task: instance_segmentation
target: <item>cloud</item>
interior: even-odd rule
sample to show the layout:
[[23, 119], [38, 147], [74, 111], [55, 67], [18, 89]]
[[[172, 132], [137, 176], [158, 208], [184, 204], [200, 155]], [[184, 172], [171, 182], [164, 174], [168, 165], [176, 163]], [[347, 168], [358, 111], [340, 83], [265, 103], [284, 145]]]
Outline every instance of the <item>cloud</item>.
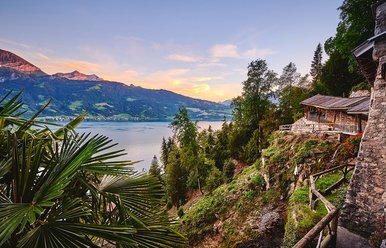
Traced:
[[96, 72], [100, 71], [101, 66], [98, 64], [85, 61], [75, 60], [71, 60], [73, 61], [66, 62], [64, 63], [64, 67], [83, 72]]
[[215, 76], [217, 77], [203, 77], [191, 78], [190, 80], [193, 82], [202, 82], [215, 80], [222, 79], [222, 77], [221, 77]]
[[187, 62], [197, 62], [199, 59], [195, 57], [186, 55], [178, 54], [171, 54], [167, 56], [167, 59], [176, 61]]
[[209, 49], [212, 59], [211, 63], [218, 64], [219, 59], [224, 58], [250, 59], [263, 58], [267, 57], [267, 56], [275, 53], [276, 52], [271, 49], [267, 48], [262, 49], [252, 48], [248, 50], [244, 51], [240, 51], [240, 50], [237, 45], [231, 44], [217, 44], [213, 46]]
[[230, 44], [217, 44], [213, 46], [210, 49], [211, 56], [215, 58], [238, 58], [239, 56], [238, 49], [236, 45]]

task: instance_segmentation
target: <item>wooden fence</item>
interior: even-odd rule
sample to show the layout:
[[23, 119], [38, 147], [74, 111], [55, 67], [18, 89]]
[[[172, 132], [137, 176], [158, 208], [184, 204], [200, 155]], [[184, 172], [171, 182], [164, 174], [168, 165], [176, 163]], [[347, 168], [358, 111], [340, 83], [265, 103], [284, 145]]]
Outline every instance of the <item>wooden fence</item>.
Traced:
[[[316, 204], [319, 199], [323, 203], [327, 210], [328, 214], [317, 223], [304, 237], [295, 244], [294, 248], [300, 248], [309, 247], [314, 241], [318, 237], [316, 248], [324, 248], [330, 246], [335, 247], [337, 236], [337, 228], [338, 222], [339, 210], [322, 195], [326, 194], [330, 194], [333, 190], [338, 188], [342, 183], [348, 182], [347, 175], [350, 171], [354, 168], [355, 164], [346, 164], [329, 169], [312, 175], [310, 177], [309, 195], [310, 201], [310, 207], [312, 210], [316, 210]], [[338, 170], [342, 171], [343, 175], [337, 182], [321, 193], [316, 188], [315, 183], [318, 178], [326, 174], [331, 173]]]

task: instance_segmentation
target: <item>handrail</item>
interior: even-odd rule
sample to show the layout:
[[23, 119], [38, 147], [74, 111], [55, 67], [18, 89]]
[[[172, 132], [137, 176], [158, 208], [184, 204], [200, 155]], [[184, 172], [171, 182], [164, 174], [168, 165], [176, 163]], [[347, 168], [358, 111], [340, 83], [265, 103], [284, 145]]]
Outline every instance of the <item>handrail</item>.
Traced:
[[[316, 189], [315, 182], [320, 176], [338, 170], [342, 170], [343, 174], [342, 178], [338, 180], [335, 184], [329, 187], [325, 192], [330, 192], [334, 188], [339, 187], [342, 183], [347, 181], [346, 177], [349, 171], [351, 171], [355, 165], [353, 164], [345, 164], [328, 169], [310, 176], [310, 187], [309, 192], [310, 202], [310, 206], [312, 210], [316, 210], [316, 201], [319, 200], [324, 204], [328, 212], [328, 214], [317, 223], [304, 237], [295, 244], [294, 248], [301, 248], [308, 247], [319, 234], [319, 238], [317, 243], [317, 247], [326, 247], [332, 242], [334, 247], [335, 246], [337, 235], [337, 230], [339, 210], [330, 202]], [[328, 227], [328, 232], [327, 236], [323, 238], [323, 232], [326, 227]]]

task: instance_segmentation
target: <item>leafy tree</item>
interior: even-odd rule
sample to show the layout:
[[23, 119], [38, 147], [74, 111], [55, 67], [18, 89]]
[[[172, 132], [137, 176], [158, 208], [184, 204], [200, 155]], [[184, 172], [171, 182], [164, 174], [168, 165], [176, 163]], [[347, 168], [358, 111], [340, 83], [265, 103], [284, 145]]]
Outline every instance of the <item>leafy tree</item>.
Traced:
[[294, 63], [290, 62], [288, 65], [283, 68], [283, 71], [279, 79], [280, 89], [279, 94], [280, 106], [286, 108], [282, 110], [282, 115], [288, 115], [284, 117], [286, 120], [292, 123], [292, 108], [296, 107], [298, 106], [294, 106], [299, 103], [298, 102], [294, 102], [292, 101], [292, 97], [286, 97], [285, 105], [282, 103], [284, 103], [283, 99], [286, 95], [287, 92], [292, 92], [292, 87], [296, 86], [298, 85], [301, 78], [301, 75], [297, 71], [296, 65]]
[[286, 87], [280, 92], [279, 97], [280, 100], [279, 105], [279, 118], [281, 124], [288, 124], [292, 123], [298, 119], [303, 116], [303, 108], [301, 102], [309, 97], [309, 93], [306, 89], [299, 87]]
[[73, 128], [83, 119], [83, 115], [54, 132], [45, 124], [35, 121], [41, 110], [30, 119], [20, 118], [22, 102], [18, 100], [18, 95], [12, 98], [7, 95], [0, 102], [0, 247], [101, 247], [107, 242], [119, 247], [130, 247], [134, 246], [147, 247], [167, 247], [185, 244], [179, 233], [173, 231], [166, 216], [160, 212], [163, 193], [160, 183], [154, 178], [137, 174], [127, 167], [132, 162], [115, 160], [124, 154], [122, 150], [107, 150], [114, 146], [108, 138], [102, 135], [78, 134]]
[[[334, 52], [326, 63], [323, 68], [319, 83], [320, 85], [314, 88], [318, 93], [339, 96], [348, 96], [352, 87], [359, 83], [363, 81], [363, 76], [358, 73], [349, 71], [349, 61], [345, 58], [338, 52]], [[326, 92], [318, 92], [317, 87], [318, 87]]]
[[173, 120], [170, 125], [172, 127], [174, 135], [179, 143], [180, 147], [188, 147], [192, 148], [196, 153], [198, 148], [196, 141], [197, 133], [197, 125], [191, 121], [188, 115], [187, 109], [183, 107], [179, 109], [179, 113], [174, 116]]
[[279, 81], [278, 79], [280, 89], [282, 89], [288, 87], [297, 86], [300, 80], [301, 75], [297, 72], [297, 68], [295, 64], [291, 62], [286, 66], [284, 67], [282, 73], [279, 78]]
[[311, 64], [310, 74], [312, 78], [312, 82], [314, 83], [318, 81], [320, 77], [322, 68], [322, 56], [323, 52], [321, 44], [319, 43], [314, 53], [314, 56], [312, 61]]
[[159, 165], [158, 160], [156, 156], [157, 155], [154, 155], [152, 160], [151, 165], [149, 169], [149, 174], [161, 180], [162, 180], [161, 175], [161, 169]]
[[249, 127], [253, 130], [257, 128], [259, 122], [263, 117], [265, 108], [269, 101], [268, 102], [269, 97], [273, 95], [272, 89], [276, 82], [276, 75], [273, 71], [269, 70], [265, 61], [263, 60], [256, 60], [251, 62], [248, 66], [247, 80], [243, 82], [243, 91], [241, 97], [235, 98], [232, 103], [234, 107], [233, 114], [234, 119], [236, 123]]
[[357, 64], [352, 54], [352, 50], [374, 34], [374, 21], [373, 19], [371, 5], [377, 2], [377, 0], [344, 0], [343, 4], [338, 9], [340, 12], [340, 22], [337, 28], [335, 37], [332, 37], [325, 42], [325, 52], [331, 56], [334, 52], [338, 52], [342, 58], [348, 59], [349, 71], [352, 72], [356, 70]]
[[272, 90], [277, 81], [276, 73], [268, 69], [266, 62], [263, 60], [255, 60], [249, 64], [248, 69], [247, 80], [243, 82], [243, 91], [241, 96], [233, 99], [233, 117], [237, 127], [235, 128], [230, 141], [232, 155], [243, 154], [241, 157], [249, 157], [243, 150], [255, 130], [259, 129], [257, 136], [258, 137], [257, 144], [259, 153], [261, 153], [262, 147], [261, 147], [263, 138], [262, 135], [263, 132], [259, 123], [264, 117], [265, 112], [270, 103], [268, 98], [274, 94]]

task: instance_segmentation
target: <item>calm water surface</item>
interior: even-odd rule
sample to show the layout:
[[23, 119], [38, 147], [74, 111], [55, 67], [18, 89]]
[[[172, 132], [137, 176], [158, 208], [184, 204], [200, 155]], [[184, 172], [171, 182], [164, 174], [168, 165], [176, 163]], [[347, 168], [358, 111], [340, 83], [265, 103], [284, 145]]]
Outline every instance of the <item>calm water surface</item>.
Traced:
[[[156, 155], [159, 160], [160, 154], [160, 150], [163, 136], [166, 138], [172, 135], [172, 131], [168, 122], [84, 122], [76, 128], [81, 133], [86, 132], [90, 132], [93, 134], [101, 134], [110, 137], [114, 143], [118, 143], [115, 149], [126, 149], [127, 154], [124, 159], [133, 161], [144, 160], [134, 165], [134, 168], [139, 171], [146, 170], [150, 167], [150, 164], [154, 155]], [[203, 121], [198, 123], [200, 130], [211, 125], [212, 129], [216, 130], [221, 128], [222, 122], [213, 122]]]

